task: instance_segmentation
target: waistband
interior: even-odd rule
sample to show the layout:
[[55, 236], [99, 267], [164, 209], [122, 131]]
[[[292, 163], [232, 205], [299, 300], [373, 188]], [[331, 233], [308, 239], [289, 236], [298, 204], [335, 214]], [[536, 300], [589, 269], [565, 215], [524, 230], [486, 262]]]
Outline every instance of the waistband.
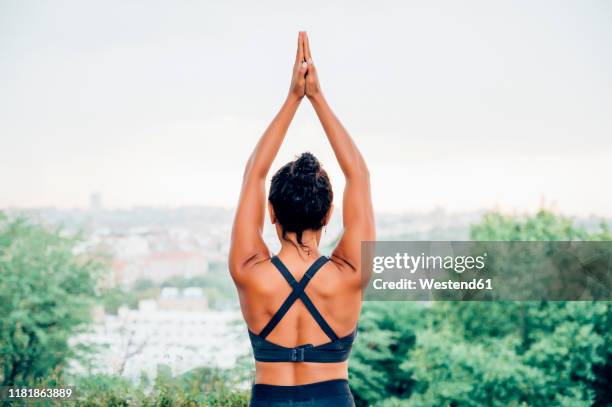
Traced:
[[294, 401], [316, 400], [339, 395], [351, 395], [347, 379], [334, 379], [310, 384], [291, 386], [281, 386], [265, 384], [253, 384], [251, 398], [260, 401], [266, 400], [285, 401], [289, 400]]

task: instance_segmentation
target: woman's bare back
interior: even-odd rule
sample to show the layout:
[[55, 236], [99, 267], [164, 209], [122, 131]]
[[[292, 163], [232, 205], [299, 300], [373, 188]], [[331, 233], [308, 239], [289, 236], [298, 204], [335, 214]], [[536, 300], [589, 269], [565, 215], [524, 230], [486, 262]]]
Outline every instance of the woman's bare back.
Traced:
[[[345, 337], [353, 333], [356, 328], [361, 306], [361, 295], [360, 286], [356, 281], [356, 271], [339, 265], [333, 261], [328, 261], [317, 273], [305, 289], [306, 294], [339, 338]], [[245, 272], [252, 276], [251, 282], [239, 290], [241, 309], [248, 327], [254, 334], [259, 334], [291, 293], [292, 288], [272, 262], [268, 260], [252, 266], [252, 270]], [[331, 379], [347, 377], [347, 362], [327, 363], [256, 362], [256, 383], [273, 383], [279, 385], [298, 385]], [[298, 299], [266, 338], [270, 342], [287, 347], [293, 347], [309, 344], [316, 346], [331, 342], [329, 338], [317, 323], [302, 301]], [[284, 257], [282, 253], [278, 256], [296, 280], [300, 281], [314, 260], [303, 260], [293, 256]]]

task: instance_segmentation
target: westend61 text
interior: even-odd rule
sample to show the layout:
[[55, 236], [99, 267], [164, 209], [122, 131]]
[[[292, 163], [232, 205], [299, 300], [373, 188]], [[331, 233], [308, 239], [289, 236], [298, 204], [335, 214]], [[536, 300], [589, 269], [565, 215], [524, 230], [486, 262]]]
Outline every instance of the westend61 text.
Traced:
[[419, 289], [424, 290], [481, 290], [492, 290], [492, 283], [491, 279], [474, 279], [467, 281], [454, 281], [452, 280], [440, 281], [433, 279], [428, 279], [420, 278], [416, 280], [412, 280], [405, 278], [403, 278], [398, 281], [385, 281], [381, 279], [374, 279], [372, 284], [375, 290], [415, 290]]

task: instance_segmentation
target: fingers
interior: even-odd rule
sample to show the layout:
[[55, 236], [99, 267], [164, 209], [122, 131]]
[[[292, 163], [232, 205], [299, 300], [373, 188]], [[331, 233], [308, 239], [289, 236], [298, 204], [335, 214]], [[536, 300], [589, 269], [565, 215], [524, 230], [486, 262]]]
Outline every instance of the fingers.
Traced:
[[308, 64], [312, 64], [312, 58], [310, 50], [308, 36], [306, 32], [303, 33], [304, 43], [304, 47], [303, 45], [304, 51], [304, 57]]
[[297, 66], [297, 64], [301, 64], [304, 60], [304, 42], [303, 40], [304, 34], [303, 32], [299, 32], [298, 37], [298, 44], [297, 49], [296, 60], [295, 62]]

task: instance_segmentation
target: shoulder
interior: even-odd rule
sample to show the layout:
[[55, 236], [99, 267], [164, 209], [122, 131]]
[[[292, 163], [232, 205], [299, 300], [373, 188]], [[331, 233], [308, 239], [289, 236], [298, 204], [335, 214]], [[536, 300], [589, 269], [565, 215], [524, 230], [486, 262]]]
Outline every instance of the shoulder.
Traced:
[[228, 264], [230, 274], [236, 285], [241, 286], [249, 283], [255, 275], [260, 275], [259, 271], [268, 268], [271, 262], [271, 256], [269, 253], [259, 252], [243, 261], [239, 261], [231, 256], [230, 256]]
[[332, 269], [334, 274], [338, 277], [345, 283], [359, 285], [361, 280], [361, 276], [360, 269], [358, 264], [354, 264], [344, 257], [338, 251], [334, 251], [329, 258], [328, 265]]

